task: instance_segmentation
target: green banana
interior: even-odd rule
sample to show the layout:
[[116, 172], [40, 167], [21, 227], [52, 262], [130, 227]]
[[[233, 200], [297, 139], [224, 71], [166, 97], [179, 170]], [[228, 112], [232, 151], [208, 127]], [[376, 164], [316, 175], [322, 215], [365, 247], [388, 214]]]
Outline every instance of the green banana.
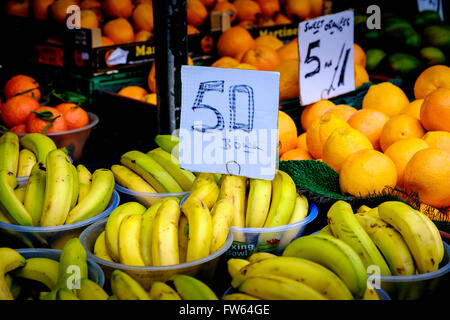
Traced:
[[174, 135], [160, 134], [155, 137], [155, 143], [162, 149], [167, 152], [171, 153], [173, 148], [179, 144], [179, 137]]
[[78, 197], [78, 202], [80, 202], [85, 198], [89, 191], [91, 186], [92, 180], [92, 175], [90, 171], [83, 165], [82, 164], [78, 164], [76, 168], [77, 170], [79, 182]]
[[6, 274], [9, 272], [25, 265], [25, 258], [15, 250], [10, 248], [2, 247], [0, 250], [0, 300], [14, 300], [14, 297], [9, 288], [6, 278]]
[[11, 185], [17, 185], [17, 181], [16, 177], [13, 173], [6, 170], [1, 170], [0, 173], [0, 208], [2, 212], [7, 214], [9, 219], [13, 221], [16, 224], [27, 226], [32, 226], [32, 217], [25, 208], [23, 204], [17, 197]]
[[33, 152], [27, 149], [21, 149], [19, 153], [18, 167], [17, 170], [17, 177], [28, 177], [30, 174], [33, 167], [36, 163], [37, 162], [36, 157]]
[[111, 288], [113, 293], [117, 298], [119, 300], [151, 300], [150, 296], [147, 293], [144, 289], [139, 283], [126, 273], [116, 269], [112, 272], [111, 277]]
[[43, 210], [45, 192], [46, 180], [46, 169], [40, 163], [36, 163], [33, 167], [27, 184], [26, 189], [24, 200], [24, 206], [32, 218], [32, 222], [34, 226], [39, 226], [41, 217]]
[[113, 173], [108, 169], [96, 169], [92, 175], [92, 184], [88, 193], [82, 201], [80, 202], [69, 212], [66, 220], [66, 224], [71, 224], [91, 218], [104, 211], [110, 202], [114, 189], [115, 182]]
[[153, 281], [152, 284], [149, 295], [152, 300], [182, 300], [180, 296], [175, 290], [165, 283], [160, 281]]
[[191, 276], [185, 275], [176, 274], [171, 276], [168, 280], [172, 281], [176, 289], [176, 290], [183, 300], [218, 300], [218, 298], [208, 285], [201, 281]]
[[72, 238], [65, 244], [61, 252], [59, 263], [58, 279], [57, 280], [56, 289], [65, 288], [72, 290], [79, 288], [81, 279], [88, 278], [87, 255], [85, 249], [78, 238]]
[[47, 156], [50, 152], [57, 149], [57, 147], [55, 143], [52, 139], [45, 135], [40, 133], [31, 133], [24, 136], [20, 139], [20, 145], [25, 148], [31, 150], [35, 154], [37, 161], [45, 165]]
[[91, 280], [86, 278], [87, 279], [82, 279], [80, 285], [80, 289], [77, 289], [76, 292], [77, 297], [81, 300], [108, 300], [108, 295], [102, 287], [101, 287], [95, 282]]
[[7, 172], [11, 172], [16, 176], [17, 176], [19, 157], [19, 140], [18, 136], [14, 133], [10, 132], [5, 132], [0, 138], [0, 170], [6, 170]]
[[55, 290], [58, 279], [59, 266], [59, 262], [51, 259], [45, 258], [36, 257], [26, 259], [25, 265], [21, 268], [18, 269], [13, 273], [15, 277], [18, 277], [32, 280], [40, 282], [47, 286], [51, 290]]
[[245, 226], [248, 228], [259, 228], [263, 227], [266, 220], [269, 212], [271, 199], [272, 189], [272, 181], [268, 180], [256, 179], [250, 179], [247, 208], [246, 211], [246, 219]]

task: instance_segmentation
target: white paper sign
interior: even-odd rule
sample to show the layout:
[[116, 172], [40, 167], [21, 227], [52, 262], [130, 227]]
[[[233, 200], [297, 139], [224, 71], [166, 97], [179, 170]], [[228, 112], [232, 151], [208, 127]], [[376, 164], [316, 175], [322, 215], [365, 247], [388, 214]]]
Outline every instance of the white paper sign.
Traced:
[[349, 10], [340, 13], [328, 15], [305, 21], [300, 23], [298, 34], [300, 63], [299, 70], [300, 101], [303, 106], [320, 100], [337, 96], [355, 90], [354, 78], [353, 47], [354, 36], [353, 11]]
[[193, 66], [183, 66], [181, 71], [182, 87], [182, 100], [180, 126], [180, 166], [187, 170], [197, 172], [226, 173], [254, 178], [272, 180], [276, 171], [278, 138], [277, 134], [279, 98], [279, 72], [273, 72]]
[[418, 10], [419, 12], [427, 10], [430, 10], [438, 12], [440, 16], [442, 21], [444, 21], [444, 17], [442, 5], [442, 1], [440, 0], [417, 0]]

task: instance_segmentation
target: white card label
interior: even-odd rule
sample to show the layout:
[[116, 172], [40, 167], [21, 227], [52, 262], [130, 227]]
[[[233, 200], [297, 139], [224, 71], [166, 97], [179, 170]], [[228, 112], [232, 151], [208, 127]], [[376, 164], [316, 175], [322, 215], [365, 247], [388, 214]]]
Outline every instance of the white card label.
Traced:
[[354, 78], [353, 47], [354, 36], [353, 11], [349, 10], [343, 12], [319, 17], [315, 19], [308, 20], [300, 23], [298, 34], [300, 63], [299, 70], [300, 101], [301, 105], [306, 105], [320, 100], [337, 96], [355, 90]]
[[436, 11], [440, 16], [442, 21], [444, 21], [444, 17], [442, 5], [442, 0], [417, 0], [418, 10], [419, 12], [423, 11], [428, 10]]
[[180, 136], [180, 167], [190, 171], [197, 172], [226, 173], [254, 178], [270, 180], [274, 178], [277, 163], [279, 88], [279, 72], [273, 72], [193, 66], [183, 66], [181, 71], [182, 87], [182, 101], [179, 138]]

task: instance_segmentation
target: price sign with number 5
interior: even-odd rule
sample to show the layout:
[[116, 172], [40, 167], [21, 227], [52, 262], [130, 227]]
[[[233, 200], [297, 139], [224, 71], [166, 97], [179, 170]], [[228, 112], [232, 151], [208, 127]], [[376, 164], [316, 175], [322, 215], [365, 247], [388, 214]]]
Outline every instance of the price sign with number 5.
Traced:
[[227, 173], [255, 178], [271, 180], [275, 174], [277, 158], [277, 142], [279, 76], [279, 72], [272, 72], [193, 66], [183, 66], [181, 71], [182, 83], [182, 100], [180, 126], [180, 166], [187, 170], [197, 172]]
[[301, 105], [306, 105], [323, 99], [327, 99], [355, 90], [354, 77], [353, 50], [354, 33], [353, 20], [353, 11], [350, 10], [338, 13], [319, 17], [315, 19], [308, 20], [300, 23], [298, 34], [300, 63], [299, 70], [300, 99]]

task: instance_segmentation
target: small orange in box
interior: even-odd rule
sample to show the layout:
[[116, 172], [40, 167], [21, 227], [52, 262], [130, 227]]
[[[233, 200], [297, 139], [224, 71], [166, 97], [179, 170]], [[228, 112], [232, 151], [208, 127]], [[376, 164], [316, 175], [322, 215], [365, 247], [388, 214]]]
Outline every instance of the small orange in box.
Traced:
[[86, 111], [79, 106], [73, 103], [62, 103], [58, 105], [57, 104], [56, 109], [62, 113], [65, 120], [67, 126], [67, 130], [71, 130], [80, 128], [89, 125], [89, 117]]
[[119, 95], [134, 99], [140, 100], [148, 93], [144, 88], [137, 86], [127, 86], [123, 88], [118, 92]]
[[271, 71], [279, 64], [280, 60], [277, 53], [273, 48], [263, 45], [258, 45], [258, 44], [246, 51], [241, 60], [241, 63], [246, 63], [250, 64], [254, 66], [259, 70]]
[[49, 133], [67, 131], [67, 126], [62, 113], [55, 108], [47, 106], [42, 106], [37, 109], [30, 114], [26, 121], [26, 128], [28, 133]]

